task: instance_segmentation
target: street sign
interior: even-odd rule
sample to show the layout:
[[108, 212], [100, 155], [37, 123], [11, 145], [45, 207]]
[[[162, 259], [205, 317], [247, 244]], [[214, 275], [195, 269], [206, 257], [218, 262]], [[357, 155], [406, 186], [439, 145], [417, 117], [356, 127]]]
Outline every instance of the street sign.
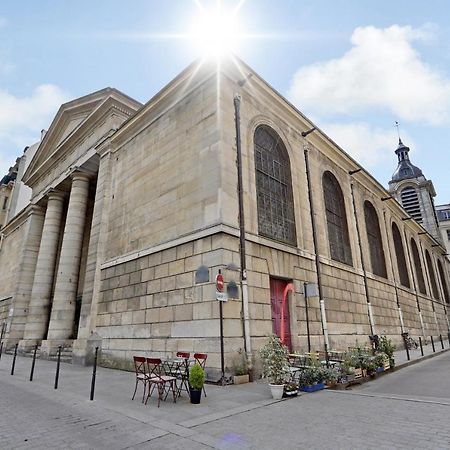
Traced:
[[223, 302], [227, 302], [228, 300], [227, 294], [224, 292], [222, 292], [216, 291], [216, 299], [219, 301]]
[[219, 272], [216, 276], [216, 290], [219, 292], [223, 292], [224, 290], [224, 280], [223, 275]]
[[315, 283], [305, 283], [305, 297], [307, 298], [320, 296], [319, 295], [318, 285]]

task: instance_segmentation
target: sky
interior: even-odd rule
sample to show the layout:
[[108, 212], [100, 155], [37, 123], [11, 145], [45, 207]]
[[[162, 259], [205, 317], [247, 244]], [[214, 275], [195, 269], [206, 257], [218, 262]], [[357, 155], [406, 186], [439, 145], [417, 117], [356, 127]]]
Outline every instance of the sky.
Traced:
[[[434, 184], [437, 204], [450, 203], [450, 183], [448, 179], [450, 159], [450, 3], [446, 0], [421, 1], [413, 0], [379, 1], [343, 0], [222, 0], [222, 11], [235, 10], [236, 29], [240, 37], [234, 44], [232, 50], [370, 172], [386, 187], [397, 164], [395, 150], [398, 140], [395, 122], [399, 122], [402, 141], [411, 148], [410, 158]], [[0, 5], [0, 176], [22, 154], [24, 147], [38, 141], [41, 129], [48, 128], [61, 103], [108, 86], [114, 87], [142, 102], [146, 102], [189, 64], [201, 55], [201, 51], [190, 36], [202, 10], [213, 10], [218, 0], [79, 0], [75, 1], [63, 0], [1, 0]]]

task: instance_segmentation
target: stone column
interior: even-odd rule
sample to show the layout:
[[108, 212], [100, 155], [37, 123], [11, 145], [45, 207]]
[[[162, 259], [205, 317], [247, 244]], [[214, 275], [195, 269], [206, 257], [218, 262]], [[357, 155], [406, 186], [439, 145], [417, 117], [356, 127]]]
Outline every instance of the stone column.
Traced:
[[81, 172], [75, 172], [72, 177], [72, 185], [58, 268], [57, 273], [51, 314], [47, 339], [50, 340], [66, 340], [72, 337], [76, 298], [78, 283], [81, 254], [89, 189], [89, 176]]
[[44, 221], [44, 210], [41, 206], [32, 205], [28, 207], [28, 216], [24, 224], [25, 230], [23, 241], [18, 243], [17, 251], [21, 253], [19, 266], [16, 275], [16, 288], [10, 311], [10, 325], [6, 347], [13, 345], [23, 339], [25, 326], [27, 321], [27, 314], [29, 305], [37, 259]]
[[20, 344], [21, 349], [25, 349], [29, 348], [44, 338], [47, 330], [49, 312], [58, 245], [59, 240], [64, 200], [64, 193], [57, 191], [51, 191], [48, 195], [48, 200], [41, 240], [32, 289], [27, 320], [24, 333], [23, 340]]

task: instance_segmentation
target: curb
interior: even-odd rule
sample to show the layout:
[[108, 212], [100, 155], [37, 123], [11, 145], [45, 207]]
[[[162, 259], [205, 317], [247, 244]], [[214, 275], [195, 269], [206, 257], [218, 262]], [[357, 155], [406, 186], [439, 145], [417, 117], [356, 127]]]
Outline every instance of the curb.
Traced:
[[394, 372], [403, 368], [405, 368], [418, 363], [429, 359], [438, 356], [447, 352], [450, 351], [450, 347], [445, 349], [441, 349], [438, 351], [429, 354], [419, 358], [410, 360], [395, 366], [395, 367], [393, 371]]

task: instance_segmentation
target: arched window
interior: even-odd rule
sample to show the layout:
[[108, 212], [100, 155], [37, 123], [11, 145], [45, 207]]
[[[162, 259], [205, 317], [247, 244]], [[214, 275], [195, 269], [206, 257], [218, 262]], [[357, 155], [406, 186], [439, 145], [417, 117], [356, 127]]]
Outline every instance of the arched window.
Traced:
[[407, 269], [405, 254], [402, 240], [400, 232], [396, 223], [392, 223], [392, 231], [397, 262], [398, 272], [399, 273], [400, 281], [403, 286], [410, 287], [410, 282], [408, 274]]
[[450, 303], [449, 290], [448, 292], [447, 278], [440, 260], [437, 261], [439, 275], [440, 277], [443, 289], [445, 300], [448, 303]]
[[436, 299], [440, 299], [439, 295], [436, 279], [434, 270], [431, 258], [429, 253], [428, 250], [425, 250], [426, 257], [426, 261], [431, 284], [433, 293], [433, 297]]
[[408, 213], [413, 218], [420, 223], [422, 223], [422, 216], [421, 212], [420, 205], [417, 193], [414, 187], [409, 186], [404, 188], [401, 192], [401, 202], [403, 207]]
[[418, 286], [419, 290], [421, 293], [426, 295], [426, 290], [421, 262], [417, 245], [414, 239], [412, 237], [411, 239], [411, 246], [413, 258]]
[[344, 197], [339, 183], [335, 177], [331, 172], [327, 171], [323, 174], [323, 190], [325, 207], [331, 259], [350, 265], [352, 265], [352, 258], [345, 207]]
[[372, 270], [373, 273], [382, 277], [387, 278], [386, 266], [379, 223], [378, 217], [375, 208], [369, 201], [365, 201], [364, 206], [364, 211], [367, 234]]
[[285, 147], [277, 133], [268, 126], [260, 126], [255, 130], [254, 141], [256, 180], [258, 220], [259, 233], [264, 236], [296, 246], [296, 235], [294, 213], [294, 207], [289, 157]]

